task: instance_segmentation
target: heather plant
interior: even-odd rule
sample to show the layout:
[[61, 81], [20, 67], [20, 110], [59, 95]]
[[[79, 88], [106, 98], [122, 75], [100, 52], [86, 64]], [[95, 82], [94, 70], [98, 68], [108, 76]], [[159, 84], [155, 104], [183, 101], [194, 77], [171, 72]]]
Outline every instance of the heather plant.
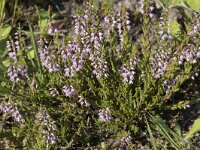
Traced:
[[163, 12], [161, 16], [156, 22], [152, 21], [154, 16], [150, 15], [155, 8], [150, 7], [146, 0], [143, 7], [141, 22], [141, 34], [137, 34], [137, 38], [133, 36], [134, 28], [134, 22], [130, 22], [133, 18], [136, 20], [138, 16], [132, 14], [132, 12], [125, 8], [118, 12], [108, 13], [107, 9], [113, 9], [104, 7], [99, 9], [90, 3], [85, 3], [85, 9], [80, 11], [78, 15], [73, 16], [74, 26], [74, 34], [63, 37], [61, 31], [53, 25], [53, 18], [48, 18], [46, 25], [47, 30], [43, 30], [39, 36], [36, 36], [31, 23], [27, 20], [30, 32], [27, 35], [20, 26], [15, 34], [7, 43], [7, 53], [3, 58], [0, 67], [2, 73], [0, 77], [0, 93], [1, 97], [0, 111], [7, 116], [4, 120], [11, 118], [12, 127], [1, 132], [9, 132], [11, 136], [7, 137], [13, 143], [13, 147], [43, 149], [97, 147], [101, 144], [104, 145], [104, 141], [112, 139], [116, 139], [117, 143], [132, 143], [134, 139], [145, 131], [144, 126], [146, 124], [145, 117], [149, 112], [153, 114], [162, 113], [167, 110], [185, 109], [198, 101], [192, 98], [187, 100], [183, 99], [174, 100], [175, 94], [179, 92], [184, 82], [191, 78], [198, 78], [199, 68], [200, 49], [199, 40], [199, 13], [193, 13], [193, 22], [187, 33], [183, 35], [183, 40], [181, 41], [173, 37], [170, 33], [167, 17], [167, 12]]

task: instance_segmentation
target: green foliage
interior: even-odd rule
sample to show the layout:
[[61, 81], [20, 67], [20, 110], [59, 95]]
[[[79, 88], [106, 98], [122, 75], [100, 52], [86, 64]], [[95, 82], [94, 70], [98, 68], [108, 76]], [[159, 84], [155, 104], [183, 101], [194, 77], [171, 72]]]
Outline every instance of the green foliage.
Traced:
[[162, 6], [167, 8], [177, 6], [182, 6], [187, 7], [193, 10], [198, 11], [200, 10], [200, 2], [197, 0], [158, 0], [158, 2], [162, 4]]
[[[153, 148], [153, 150], [157, 150], [157, 145], [154, 138], [153, 135], [151, 128], [149, 125], [148, 121], [146, 120], [146, 124], [147, 124], [147, 131], [148, 131]], [[146, 119], [146, 118], [145, 118]]]
[[[168, 13], [169, 21], [169, 28], [172, 36], [177, 39], [181, 40], [183, 39], [183, 35], [186, 29], [183, 29], [183, 25], [185, 26], [189, 26], [190, 22], [189, 23], [188, 19], [191, 19], [191, 12], [194, 11], [199, 11], [200, 9], [200, 1], [198, 0], [159, 0], [158, 3], [159, 3], [163, 6], [162, 7], [169, 10], [169, 15]], [[180, 22], [181, 19], [181, 24]], [[181, 8], [181, 12], [180, 10]]]
[[[192, 144], [190, 140], [193, 136], [194, 138], [195, 133], [199, 131], [200, 130], [199, 127], [200, 122], [198, 117], [191, 126], [190, 130], [184, 135], [182, 135], [182, 132], [178, 126], [172, 130], [168, 126], [161, 118], [157, 116], [155, 117], [150, 114], [148, 114], [150, 122], [151, 122], [152, 128], [157, 130], [171, 145], [172, 146], [176, 149], [192, 149], [196, 148]], [[147, 121], [147, 129], [149, 133], [154, 149], [156, 148], [156, 143], [153, 136], [152, 131]]]
[[1, 29], [0, 27], [1, 36], [0, 34], [0, 40], [6, 39], [9, 35], [10, 31], [11, 31], [12, 27], [7, 24], [8, 25], [4, 25]]
[[184, 4], [191, 9], [195, 10], [196, 11], [200, 11], [200, 1], [196, 0], [183, 0]]
[[183, 0], [158, 0], [163, 6], [168, 8], [168, 7], [181, 4], [181, 1]]
[[57, 15], [58, 14], [54, 13], [51, 14], [50, 10], [46, 11], [41, 11], [37, 8], [39, 7], [36, 7], [38, 15], [38, 19], [39, 17], [38, 22], [39, 29], [41, 34], [46, 35], [47, 35], [47, 29], [49, 28], [48, 26], [48, 22], [47, 18], [49, 18], [49, 21], [50, 19], [53, 24], [52, 18], [53, 20]]
[[[40, 71], [41, 75], [43, 72], [42, 71], [42, 67], [40, 58], [39, 57], [39, 53], [35, 39], [34, 33], [32, 27], [30, 23], [28, 22], [31, 35], [31, 38], [33, 45], [32, 44], [34, 51], [34, 55], [36, 56], [37, 68], [36, 69]], [[30, 54], [32, 53], [29, 53], [30, 58], [31, 57]]]
[[5, 18], [5, 8], [6, 0], [1, 0], [0, 3], [0, 29], [3, 24], [3, 22]]
[[185, 138], [186, 139], [192, 138], [196, 132], [200, 131], [200, 118], [197, 118], [194, 122], [192, 126], [187, 134]]
[[[148, 114], [149, 118], [149, 121], [150, 119], [153, 126], [154, 126], [153, 128], [157, 130], [170, 144], [173, 148], [178, 150], [181, 149], [190, 149], [192, 148], [192, 144], [184, 139], [182, 135], [179, 135], [181, 134], [169, 128], [168, 126], [159, 116], [155, 117], [150, 114]], [[151, 138], [153, 138], [152, 132], [150, 135]], [[155, 146], [155, 141], [154, 144]], [[149, 126], [148, 128], [150, 128]]]
[[[50, 149], [59, 149], [63, 148], [74, 149], [81, 149], [99, 147], [107, 147], [104, 141], [115, 139], [119, 139], [120, 143], [130, 143], [136, 139], [130, 139], [136, 137], [144, 132], [145, 123], [154, 149], [160, 148], [156, 144], [157, 140], [152, 132], [155, 129], [166, 138], [173, 148], [178, 149], [184, 148], [189, 145], [187, 141], [183, 139], [181, 135], [168, 128], [162, 119], [154, 117], [149, 114], [163, 113], [169, 111], [183, 109], [193, 103], [193, 99], [185, 101], [184, 97], [174, 100], [175, 94], [179, 93], [184, 83], [195, 74], [198, 73], [199, 65], [199, 41], [194, 41], [192, 36], [186, 37], [177, 21], [170, 21], [171, 34], [176, 38], [172, 39], [166, 30], [168, 21], [158, 22], [153, 23], [148, 13], [148, 1], [146, 1], [144, 7], [144, 14], [140, 20], [139, 26], [141, 31], [134, 37], [131, 30], [133, 26], [129, 20], [132, 17], [139, 17], [139, 15], [132, 16], [125, 7], [117, 13], [110, 13], [111, 5], [101, 4], [102, 8], [98, 8], [89, 3], [84, 4], [84, 10], [80, 10], [81, 14], [74, 17], [75, 28], [75, 32], [72, 36], [66, 35], [59, 36], [63, 32], [56, 26], [50, 11], [41, 11], [37, 9], [38, 19], [35, 23], [26, 19], [28, 31], [24, 31], [21, 27], [17, 29], [17, 34], [12, 35], [7, 45], [8, 48], [5, 55], [0, 60], [0, 71], [3, 72], [0, 76], [0, 95], [2, 100], [0, 104], [2, 113], [9, 114], [11, 125], [12, 127], [7, 130], [11, 136], [3, 135], [21, 148]], [[2, 39], [6, 39], [10, 33], [11, 27], [2, 28]], [[194, 125], [188, 134], [187, 139], [198, 130], [197, 125], [200, 121], [196, 121]], [[200, 38], [198, 31], [195, 40]], [[157, 26], [160, 22], [164, 26]], [[152, 44], [153, 37], [156, 42]], [[145, 116], [149, 113], [147, 120]], [[47, 18], [49, 22], [45, 21]]]
[[6, 48], [6, 42], [11, 31], [12, 27], [10, 25], [6, 24], [1, 27], [0, 28], [0, 34], [1, 32], [0, 37], [0, 57], [2, 58], [4, 55]]

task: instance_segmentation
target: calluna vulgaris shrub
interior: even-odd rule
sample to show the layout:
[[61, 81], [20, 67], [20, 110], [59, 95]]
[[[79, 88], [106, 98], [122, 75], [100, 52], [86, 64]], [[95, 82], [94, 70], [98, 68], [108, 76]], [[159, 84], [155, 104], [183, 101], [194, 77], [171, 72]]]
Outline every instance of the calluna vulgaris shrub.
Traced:
[[[10, 39], [7, 44], [8, 53], [5, 61], [1, 65], [1, 101], [0, 108], [1, 112], [13, 118], [10, 130], [12, 142], [21, 147], [33, 147], [37, 149], [46, 149], [60, 147], [75, 148], [86, 147], [95, 145], [109, 138], [120, 138], [121, 142], [134, 142], [133, 137], [143, 133], [144, 117], [147, 112], [155, 113], [168, 109], [180, 109], [188, 107], [192, 101], [178, 101], [178, 103], [173, 103], [173, 95], [180, 90], [181, 86], [188, 78], [198, 78], [200, 52], [199, 31], [199, 13], [194, 13], [191, 26], [182, 41], [173, 38], [168, 30], [166, 12], [163, 12], [160, 18], [153, 22], [152, 8], [144, 7], [141, 20], [141, 34], [137, 33], [137, 40], [132, 36], [135, 31], [134, 27], [135, 23], [131, 21], [136, 15], [126, 9], [118, 12], [109, 13], [105, 10], [98, 9], [91, 4], [87, 4], [85, 10], [74, 18], [74, 35], [70, 37], [62, 37], [60, 31], [48, 22], [47, 35], [41, 35], [40, 37], [28, 36], [19, 28], [14, 38]], [[34, 57], [30, 50], [30, 41], [34, 50]], [[172, 108], [170, 104], [174, 104]]]

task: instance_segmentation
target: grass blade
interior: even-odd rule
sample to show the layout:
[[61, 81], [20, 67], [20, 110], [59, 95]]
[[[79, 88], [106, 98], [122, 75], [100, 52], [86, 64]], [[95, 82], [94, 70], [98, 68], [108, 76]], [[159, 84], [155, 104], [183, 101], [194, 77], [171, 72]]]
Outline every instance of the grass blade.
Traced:
[[200, 118], [197, 118], [194, 122], [188, 133], [185, 138], [185, 139], [189, 139], [189, 138], [193, 137], [193, 136], [196, 132], [200, 131]]
[[170, 134], [170, 130], [167, 129], [169, 128], [166, 128], [165, 124], [164, 126], [162, 122], [154, 117], [150, 114], [149, 115], [151, 118], [154, 125], [156, 125], [157, 129], [168, 141], [174, 148], [179, 150], [181, 147], [180, 148], [179, 144], [177, 144], [175, 140], [172, 140], [174, 139], [170, 136], [169, 132]]
[[153, 150], [157, 150], [157, 148], [154, 137], [153, 136], [151, 129], [148, 123], [147, 119], [146, 118], [147, 129], [149, 133], [150, 138], [153, 148]]
[[41, 74], [43, 73], [43, 72], [40, 58], [39, 53], [35, 39], [34, 33], [31, 25], [29, 21], [28, 22], [28, 18], [27, 20], [29, 27], [29, 29], [31, 34], [31, 38], [33, 45], [34, 52], [36, 57], [37, 65], [37, 70], [38, 68]]

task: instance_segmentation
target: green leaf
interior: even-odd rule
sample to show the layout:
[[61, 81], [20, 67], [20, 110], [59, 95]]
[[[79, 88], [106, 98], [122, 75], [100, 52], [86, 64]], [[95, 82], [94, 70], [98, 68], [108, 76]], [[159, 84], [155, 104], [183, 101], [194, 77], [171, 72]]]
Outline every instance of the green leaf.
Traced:
[[195, 133], [199, 131], [200, 131], [200, 118], [197, 118], [194, 122], [188, 133], [185, 138], [186, 139], [192, 138]]
[[10, 89], [4, 87], [0, 85], [0, 95], [5, 95], [10, 93]]
[[7, 60], [4, 60], [2, 63], [6, 66], [10, 64], [10, 62], [7, 58]]
[[35, 39], [34, 33], [31, 25], [29, 21], [28, 22], [28, 18], [27, 20], [29, 27], [31, 35], [32, 44], [33, 44], [34, 53], [36, 57], [37, 62], [37, 66], [41, 74], [43, 73], [43, 71], [40, 58], [39, 53]]
[[184, 2], [182, 1], [184, 0], [155, 0], [156, 3], [158, 7], [169, 8], [169, 7], [178, 6], [185, 6]]
[[2, 58], [4, 53], [6, 50], [6, 42], [11, 30], [12, 29], [10, 25], [5, 25], [1, 28], [0, 29], [0, 57]]
[[167, 8], [175, 6], [182, 6], [187, 7], [191, 9], [196, 11], [200, 11], [200, 0], [156, 0], [156, 3], [162, 5], [162, 7], [163, 7]]
[[7, 38], [3, 39], [1, 39], [0, 42], [0, 59], [3, 58], [4, 54], [4, 53], [6, 50], [6, 44]]
[[0, 60], [0, 71], [2, 71], [2, 72], [6, 70], [6, 68], [3, 63], [1, 59]]
[[4, 77], [1, 77], [0, 75], [0, 81], [2, 81], [7, 83], [11, 83], [13, 82], [8, 79]]
[[12, 28], [10, 25], [7, 24], [5, 25], [1, 28], [0, 29], [0, 34], [1, 32], [0, 37], [0, 42], [2, 39], [6, 39], [9, 35]]
[[187, 5], [190, 9], [192, 9], [196, 11], [200, 11], [200, 0], [182, 0], [186, 6]]
[[35, 54], [34, 50], [32, 50], [28, 52], [28, 59], [32, 59], [35, 58]]

